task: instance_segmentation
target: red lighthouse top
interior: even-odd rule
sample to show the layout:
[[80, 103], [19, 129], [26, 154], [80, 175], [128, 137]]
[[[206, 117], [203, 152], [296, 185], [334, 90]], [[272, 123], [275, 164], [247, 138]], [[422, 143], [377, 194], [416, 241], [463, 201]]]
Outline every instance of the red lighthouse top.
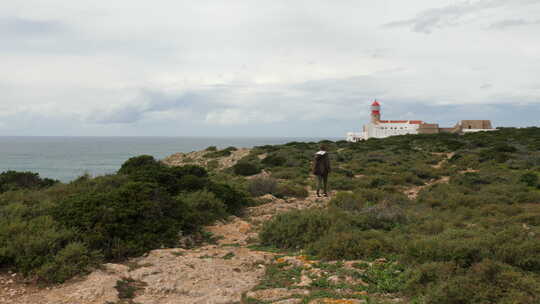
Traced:
[[372, 106], [380, 106], [379, 102], [376, 100], [372, 103]]

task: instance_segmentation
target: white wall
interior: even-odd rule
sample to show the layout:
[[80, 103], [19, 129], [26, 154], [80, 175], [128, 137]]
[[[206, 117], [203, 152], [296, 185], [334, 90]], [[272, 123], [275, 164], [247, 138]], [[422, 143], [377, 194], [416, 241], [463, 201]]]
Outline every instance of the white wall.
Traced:
[[385, 138], [390, 136], [410, 134], [418, 134], [418, 130], [419, 126], [418, 124], [398, 123], [389, 123], [373, 124], [371, 123], [365, 126], [367, 131], [366, 138]]

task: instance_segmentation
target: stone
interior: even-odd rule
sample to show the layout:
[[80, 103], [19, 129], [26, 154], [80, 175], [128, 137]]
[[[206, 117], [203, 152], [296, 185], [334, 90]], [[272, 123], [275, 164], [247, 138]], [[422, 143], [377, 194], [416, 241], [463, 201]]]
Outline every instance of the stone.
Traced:
[[274, 302], [271, 303], [275, 304], [298, 304], [302, 302], [302, 299], [296, 298], [290, 298], [292, 299], [287, 299], [281, 300]]
[[309, 304], [359, 304], [366, 303], [366, 301], [365, 300], [355, 299], [342, 299], [322, 298], [318, 298], [320, 299], [315, 299], [309, 302]]
[[273, 301], [289, 297], [296, 295], [309, 295], [309, 290], [297, 289], [276, 288], [274, 289], [267, 289], [248, 292], [247, 295], [249, 298], [253, 298], [262, 301]]

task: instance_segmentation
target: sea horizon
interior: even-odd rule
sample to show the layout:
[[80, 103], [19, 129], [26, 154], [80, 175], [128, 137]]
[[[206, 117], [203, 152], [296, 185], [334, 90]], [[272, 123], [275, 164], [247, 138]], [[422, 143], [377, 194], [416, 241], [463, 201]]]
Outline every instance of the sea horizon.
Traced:
[[240, 148], [248, 148], [270, 144], [283, 144], [294, 141], [303, 141], [338, 140], [343, 138], [335, 137], [284, 137], [212, 136], [7, 136], [1, 135], [0, 140], [0, 172], [4, 172], [9, 170], [39, 173], [41, 177], [57, 179], [63, 182], [69, 182], [85, 174], [96, 176], [115, 173], [126, 160], [137, 155], [151, 155], [158, 159], [162, 159], [175, 153], [184, 153], [202, 150], [210, 146], [221, 148], [232, 146]]

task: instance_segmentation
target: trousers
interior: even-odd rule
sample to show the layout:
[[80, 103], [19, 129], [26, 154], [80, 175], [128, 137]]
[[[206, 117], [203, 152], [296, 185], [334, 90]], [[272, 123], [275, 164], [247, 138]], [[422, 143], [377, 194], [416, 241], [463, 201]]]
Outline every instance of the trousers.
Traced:
[[327, 193], [327, 186], [328, 176], [327, 174], [325, 175], [317, 175], [317, 192], [318, 194], [321, 189], [322, 186], [324, 193]]

